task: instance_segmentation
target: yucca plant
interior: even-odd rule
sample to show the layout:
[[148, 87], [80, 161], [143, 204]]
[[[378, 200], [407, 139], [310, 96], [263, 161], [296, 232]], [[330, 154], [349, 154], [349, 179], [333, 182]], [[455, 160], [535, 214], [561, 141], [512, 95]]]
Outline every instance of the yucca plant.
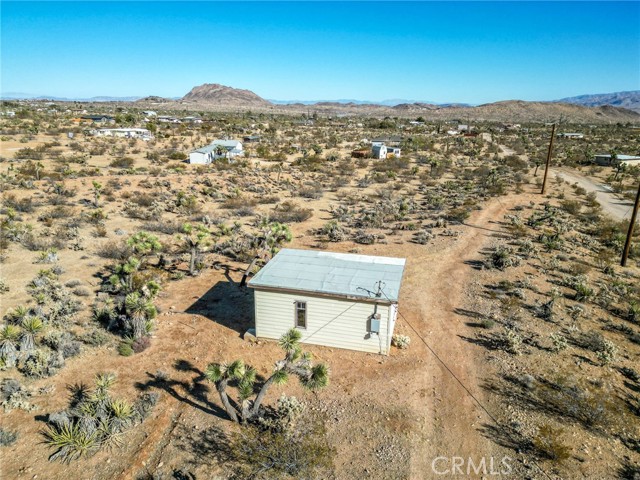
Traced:
[[8, 312], [7, 316], [8, 320], [14, 323], [19, 324], [29, 313], [29, 308], [23, 305], [19, 305], [13, 309]]
[[65, 463], [69, 463], [74, 460], [81, 458], [88, 455], [99, 446], [98, 438], [96, 432], [89, 434], [85, 432], [81, 429], [79, 424], [66, 424], [59, 426], [55, 426], [47, 425], [42, 432], [45, 438], [45, 443], [57, 450], [49, 458], [49, 460], [59, 459]]
[[20, 347], [21, 354], [27, 354], [33, 351], [35, 347], [35, 337], [43, 328], [43, 323], [41, 319], [35, 316], [27, 316], [22, 320], [21, 324], [23, 331], [21, 336]]
[[5, 361], [5, 367], [10, 368], [16, 365], [18, 355], [17, 350], [17, 341], [20, 335], [20, 327], [10, 324], [3, 327], [0, 331], [0, 357]]
[[[242, 360], [236, 360], [231, 363], [210, 363], [205, 370], [205, 376], [215, 385], [225, 409], [232, 420], [241, 423], [245, 423], [259, 414], [263, 400], [271, 384], [283, 384], [287, 382], [291, 374], [297, 376], [300, 382], [305, 388], [314, 391], [324, 388], [328, 385], [329, 374], [328, 367], [323, 364], [312, 365], [310, 354], [303, 352], [300, 346], [301, 334], [298, 329], [291, 329], [280, 338], [279, 345], [285, 352], [285, 358], [276, 362], [273, 373], [256, 392], [256, 372], [254, 368], [246, 365]], [[227, 390], [230, 385], [236, 386], [239, 401], [233, 405], [229, 398]], [[250, 400], [253, 395], [257, 395], [254, 400]]]

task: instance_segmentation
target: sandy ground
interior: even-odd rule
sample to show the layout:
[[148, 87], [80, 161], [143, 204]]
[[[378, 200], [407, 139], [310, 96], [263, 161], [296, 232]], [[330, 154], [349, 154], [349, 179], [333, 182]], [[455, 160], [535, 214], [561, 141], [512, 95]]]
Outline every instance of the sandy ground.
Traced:
[[[30, 413], [16, 410], [5, 416], [4, 425], [21, 430], [21, 441], [7, 450], [2, 465], [4, 478], [132, 478], [142, 471], [170, 472], [186, 464], [199, 473], [198, 478], [213, 478], [218, 466], [199, 457], [192, 440], [207, 428], [230, 428], [213, 389], [203, 381], [201, 373], [208, 362], [243, 357], [266, 376], [272, 363], [280, 354], [276, 345], [268, 341], [254, 346], [242, 340], [240, 335], [253, 322], [251, 292], [236, 287], [242, 273], [233, 267], [227, 271], [208, 269], [199, 276], [168, 284], [159, 303], [163, 312], [151, 349], [130, 358], [119, 357], [112, 347], [97, 348], [71, 360], [57, 376], [33, 382], [29, 387], [53, 386], [55, 394], [33, 398], [40, 410]], [[432, 463], [437, 457], [502, 457], [509, 453], [481, 434], [480, 426], [490, 420], [412, 331], [416, 330], [478, 399], [487, 401], [479, 385], [484, 375], [481, 347], [462, 341], [459, 336], [470, 336], [471, 328], [464, 323], [467, 318], [456, 313], [470, 302], [464, 287], [475, 280], [471, 261], [502, 232], [495, 222], [512, 206], [536, 198], [528, 194], [491, 200], [483, 210], [474, 213], [465, 225], [455, 226], [458, 237], [440, 237], [428, 246], [404, 242], [374, 245], [360, 248], [361, 253], [406, 257], [408, 262], [401, 294], [398, 331], [413, 337], [409, 351], [394, 350], [389, 357], [318, 347], [308, 347], [318, 361], [327, 362], [331, 369], [331, 386], [317, 395], [316, 399], [328, 406], [330, 436], [339, 446], [335, 460], [338, 478], [450, 478], [433, 472]], [[119, 372], [117, 393], [131, 397], [141, 390], [152, 389], [162, 392], [162, 399], [149, 420], [130, 435], [124, 449], [99, 453], [89, 460], [65, 466], [47, 461], [49, 452], [37, 431], [43, 426], [40, 416], [66, 407], [66, 386], [79, 381], [90, 383], [93, 374], [106, 370]], [[306, 396], [293, 381], [285, 387], [270, 392], [270, 402], [282, 393]], [[384, 444], [394, 445], [397, 455], [384, 461], [373, 453]], [[311, 236], [298, 235], [292, 247], [311, 247], [315, 239]], [[171, 380], [163, 385], [153, 380], [156, 370], [168, 372]], [[379, 410], [382, 421], [372, 421], [366, 409]], [[343, 243], [330, 246], [341, 251], [349, 251], [352, 245]], [[406, 424], [399, 429], [397, 419], [404, 419]], [[356, 441], [357, 450], [348, 446]], [[448, 468], [440, 461], [440, 470]]]

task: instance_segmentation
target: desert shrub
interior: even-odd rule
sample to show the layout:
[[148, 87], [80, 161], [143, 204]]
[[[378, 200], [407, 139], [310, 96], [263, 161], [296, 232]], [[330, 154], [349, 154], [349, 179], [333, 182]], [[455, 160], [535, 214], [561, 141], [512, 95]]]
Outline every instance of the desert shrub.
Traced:
[[551, 333], [550, 337], [553, 346], [552, 347], [553, 351], [558, 352], [564, 350], [569, 346], [567, 338], [561, 334], [557, 333]]
[[20, 199], [16, 199], [16, 196], [13, 194], [6, 194], [3, 198], [3, 203], [6, 208], [9, 208], [17, 212], [26, 213], [30, 213], [34, 211], [35, 205], [31, 197], [27, 197]]
[[275, 206], [272, 212], [269, 216], [271, 220], [281, 223], [285, 223], [302, 222], [309, 219], [312, 215], [313, 211], [312, 209], [306, 209], [291, 201], [285, 201]]
[[457, 207], [449, 210], [445, 215], [446, 219], [453, 222], [462, 223], [469, 218], [470, 214], [470, 210], [466, 207]]
[[490, 318], [484, 318], [480, 323], [481, 328], [490, 329], [494, 328], [495, 324], [496, 324], [494, 320]]
[[353, 234], [352, 238], [355, 243], [366, 245], [371, 245], [375, 243], [378, 238], [377, 234], [367, 232], [364, 230], [358, 230]]
[[51, 355], [43, 349], [36, 349], [31, 352], [27, 358], [19, 367], [19, 369], [25, 376], [39, 378], [51, 376], [55, 374], [59, 368], [63, 366], [62, 356]]
[[89, 332], [87, 332], [80, 337], [81, 341], [88, 345], [95, 346], [101, 346], [109, 342], [110, 338], [107, 333], [100, 329], [94, 329]]
[[109, 165], [112, 167], [116, 168], [127, 169], [132, 168], [135, 163], [134, 159], [130, 157], [121, 157], [115, 159], [111, 161]]
[[502, 340], [504, 348], [507, 352], [517, 355], [521, 354], [522, 343], [523, 341], [522, 336], [515, 331], [511, 329], [507, 329], [502, 336]]
[[563, 200], [561, 203], [561, 207], [568, 213], [572, 215], [577, 215], [580, 213], [582, 206], [580, 202], [579, 201], [567, 200]]
[[423, 245], [427, 244], [429, 241], [433, 239], [434, 235], [429, 232], [422, 230], [417, 232], [416, 232], [413, 237], [413, 241], [416, 243]]
[[406, 349], [409, 347], [410, 341], [410, 337], [406, 335], [398, 334], [394, 334], [392, 337], [392, 344], [398, 348], [401, 349]]
[[127, 243], [122, 241], [111, 240], [104, 243], [98, 247], [96, 252], [99, 257], [103, 258], [117, 260], [123, 260], [129, 258], [133, 252], [131, 247]]
[[256, 479], [289, 478], [330, 478], [333, 467], [332, 462], [334, 450], [327, 441], [323, 422], [305, 414], [296, 424], [295, 428], [267, 428], [251, 425], [243, 427], [238, 433], [232, 435], [230, 443], [230, 455], [234, 473], [242, 477], [249, 476]]
[[0, 294], [6, 293], [6, 292], [10, 291], [10, 288], [6, 280], [2, 278], [0, 278]]
[[44, 251], [40, 252], [37, 259], [35, 263], [54, 263], [58, 261], [58, 256], [56, 248], [51, 248]]
[[515, 255], [512, 248], [508, 246], [497, 246], [491, 254], [489, 258], [489, 266], [500, 270], [504, 270], [510, 267], [519, 265], [520, 261], [519, 257]]
[[145, 336], [135, 339], [131, 345], [133, 352], [138, 353], [139, 353], [147, 349], [151, 344], [150, 337], [146, 336]]
[[148, 222], [144, 224], [143, 229], [147, 231], [163, 233], [169, 235], [173, 235], [182, 231], [183, 222], [175, 220], [163, 220], [159, 221], [154, 221]]
[[79, 296], [86, 297], [91, 295], [91, 291], [88, 288], [84, 287], [78, 287], [73, 290], [73, 294], [77, 296]]
[[571, 449], [562, 443], [559, 438], [563, 434], [563, 429], [555, 429], [550, 426], [545, 424], [538, 429], [537, 435], [533, 437], [532, 442], [535, 454], [542, 459], [557, 461], [562, 461], [568, 459], [570, 456]]
[[304, 198], [315, 199], [321, 199], [324, 193], [324, 190], [321, 184], [317, 183], [307, 183], [302, 187], [297, 190], [297, 195]]
[[18, 433], [16, 431], [12, 431], [4, 428], [0, 428], [0, 446], [4, 447], [5, 446], [9, 446], [13, 445], [16, 441], [18, 437]]
[[123, 356], [127, 357], [132, 355], [135, 353], [133, 348], [132, 346], [132, 342], [124, 341], [118, 345], [118, 353]]
[[333, 220], [327, 223], [321, 228], [319, 229], [318, 233], [327, 237], [328, 240], [332, 242], [338, 242], [345, 241], [348, 237], [350, 232], [339, 224], [337, 221]]

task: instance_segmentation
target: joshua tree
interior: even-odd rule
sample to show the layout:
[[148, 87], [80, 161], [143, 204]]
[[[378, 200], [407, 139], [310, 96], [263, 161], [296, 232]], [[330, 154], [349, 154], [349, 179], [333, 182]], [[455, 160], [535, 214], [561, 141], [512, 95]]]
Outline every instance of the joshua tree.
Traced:
[[211, 232], [203, 225], [194, 226], [186, 222], [181, 229], [183, 234], [179, 237], [182, 241], [182, 247], [190, 254], [189, 271], [191, 275], [195, 275], [196, 271], [196, 261], [200, 254], [208, 249], [212, 243]]
[[[258, 391], [256, 384], [256, 372], [254, 368], [245, 364], [242, 360], [236, 360], [227, 364], [212, 363], [205, 369], [205, 376], [214, 383], [225, 409], [232, 420], [244, 424], [259, 415], [264, 398], [271, 384], [282, 384], [286, 383], [290, 375], [296, 375], [304, 387], [313, 391], [319, 390], [328, 384], [328, 367], [324, 364], [312, 365], [310, 353], [302, 352], [300, 345], [301, 334], [299, 330], [291, 329], [280, 338], [279, 345], [285, 352], [285, 357], [275, 363], [273, 374], [263, 384]], [[238, 402], [233, 402], [229, 397], [227, 389], [230, 385], [234, 385], [238, 391]], [[257, 395], [254, 400], [250, 400], [253, 395]]]
[[134, 339], [140, 338], [146, 334], [150, 328], [149, 322], [150, 322], [157, 316], [157, 309], [149, 298], [137, 292], [134, 292], [127, 295], [125, 299], [125, 311], [129, 318]]
[[133, 250], [135, 254], [139, 257], [142, 263], [144, 263], [145, 258], [149, 255], [162, 251], [162, 245], [157, 236], [143, 231], [135, 234], [128, 239], [127, 243]]
[[95, 181], [92, 181], [93, 190], [94, 196], [94, 205], [97, 209], [99, 206], [99, 201], [102, 189], [103, 188], [101, 184]]
[[252, 242], [256, 249], [256, 254], [244, 274], [241, 281], [240, 286], [244, 287], [249, 276], [260, 259], [266, 261], [269, 255], [273, 256], [278, 250], [283, 243], [291, 241], [292, 237], [291, 231], [287, 225], [276, 222], [270, 222], [265, 218], [260, 225], [260, 231], [254, 238]]
[[17, 341], [20, 335], [20, 329], [15, 325], [9, 324], [0, 330], [0, 359], [4, 360], [5, 366], [10, 368], [15, 366], [17, 361]]
[[35, 336], [43, 329], [43, 323], [37, 316], [27, 316], [22, 320], [21, 325], [23, 329], [23, 332], [21, 336], [20, 349], [21, 354], [27, 354], [33, 351], [35, 347]]

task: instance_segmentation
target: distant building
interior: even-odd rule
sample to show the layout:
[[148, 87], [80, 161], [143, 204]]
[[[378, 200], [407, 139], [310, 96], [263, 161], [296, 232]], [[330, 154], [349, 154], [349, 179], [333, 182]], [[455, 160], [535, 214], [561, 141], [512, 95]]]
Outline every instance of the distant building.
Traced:
[[616, 166], [620, 163], [630, 166], [640, 166], [640, 156], [624, 155], [617, 155], [615, 161], [612, 160], [612, 156], [609, 154], [602, 154], [598, 155], [595, 155], [594, 160], [598, 165], [607, 166]]
[[157, 116], [157, 112], [153, 111], [143, 111], [142, 114], [147, 117], [155, 117]]
[[457, 130], [458, 132], [462, 132], [469, 131], [469, 126], [466, 124], [458, 124], [457, 126]]
[[376, 159], [383, 159], [387, 158], [387, 146], [383, 144], [377, 143], [379, 142], [376, 142], [372, 143], [372, 157]]
[[249, 135], [243, 137], [243, 141], [246, 143], [255, 143], [260, 141], [261, 137], [258, 135]]
[[114, 117], [107, 115], [84, 115], [80, 117], [80, 120], [89, 121], [96, 123], [114, 123], [115, 121]]
[[387, 158], [391, 157], [392, 156], [396, 158], [400, 158], [401, 156], [401, 148], [397, 147], [387, 147]]
[[182, 122], [194, 124], [202, 124], [203, 122], [201, 118], [190, 116], [182, 118]]
[[556, 135], [558, 136], [556, 137], [563, 138], [578, 139], [582, 139], [584, 138], [584, 134], [580, 133], [560, 133]]
[[189, 164], [209, 164], [218, 159], [223, 158], [230, 160], [238, 156], [242, 156], [244, 152], [242, 143], [236, 140], [215, 140], [211, 144], [193, 151], [189, 156]]
[[170, 116], [159, 116], [158, 118], [157, 116], [157, 121], [161, 123], [181, 123], [180, 120], [174, 117]]
[[150, 140], [154, 138], [150, 131], [146, 129], [142, 128], [113, 128], [109, 129], [105, 128], [90, 131], [94, 136], [107, 136], [129, 138], [133, 138], [140, 139], [146, 141]]

